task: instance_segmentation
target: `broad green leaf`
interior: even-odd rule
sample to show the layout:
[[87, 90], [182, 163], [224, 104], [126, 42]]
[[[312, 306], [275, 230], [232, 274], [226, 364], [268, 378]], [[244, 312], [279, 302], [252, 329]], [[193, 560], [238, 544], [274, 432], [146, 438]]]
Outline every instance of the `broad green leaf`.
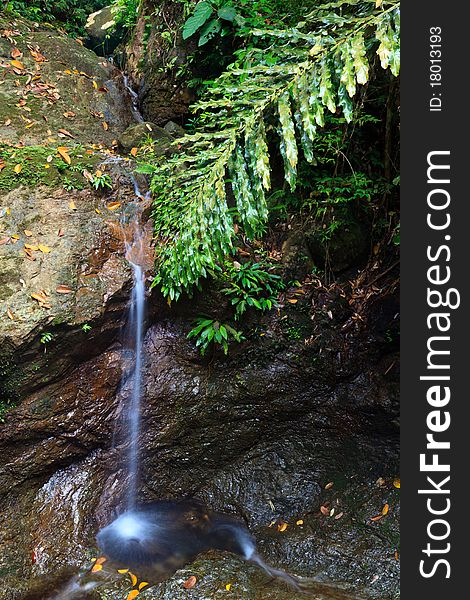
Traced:
[[221, 30], [222, 26], [220, 20], [213, 19], [207, 23], [201, 30], [198, 44], [199, 48], [207, 43]]
[[237, 15], [237, 12], [235, 8], [230, 6], [224, 6], [218, 10], [218, 17], [224, 20], [232, 22], [234, 21]]
[[197, 3], [192, 16], [188, 18], [184, 25], [182, 35], [183, 39], [187, 39], [196, 33], [207, 21], [213, 13], [213, 9], [210, 3], [205, 1]]

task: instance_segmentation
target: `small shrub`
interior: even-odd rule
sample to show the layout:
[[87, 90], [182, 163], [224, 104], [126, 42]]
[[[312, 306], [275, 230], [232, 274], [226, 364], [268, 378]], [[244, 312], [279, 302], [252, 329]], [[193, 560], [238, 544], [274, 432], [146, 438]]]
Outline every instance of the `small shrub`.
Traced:
[[251, 307], [261, 311], [269, 310], [276, 305], [277, 297], [280, 291], [284, 288], [284, 284], [279, 276], [264, 269], [262, 263], [256, 263], [248, 262], [243, 265], [237, 262], [227, 263], [222, 273], [222, 278], [226, 283], [226, 287], [222, 289], [222, 293], [230, 299], [231, 303], [235, 310], [235, 320], [239, 320], [246, 310]]
[[213, 345], [220, 347], [227, 356], [229, 345], [232, 341], [239, 342], [244, 339], [242, 333], [236, 330], [227, 323], [222, 323], [217, 320], [204, 317], [200, 317], [195, 320], [193, 330], [192, 328], [187, 337], [196, 340], [196, 345], [199, 349], [202, 356], [204, 356], [209, 347]]

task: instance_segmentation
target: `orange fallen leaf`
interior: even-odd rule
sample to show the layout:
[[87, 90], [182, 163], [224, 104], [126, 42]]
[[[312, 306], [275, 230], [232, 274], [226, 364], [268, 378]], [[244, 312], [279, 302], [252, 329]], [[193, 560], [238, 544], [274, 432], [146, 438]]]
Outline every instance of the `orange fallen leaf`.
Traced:
[[26, 250], [35, 251], [39, 250], [39, 246], [37, 245], [35, 245], [25, 244], [24, 247]]
[[69, 287], [65, 285], [58, 285], [56, 289], [56, 292], [62, 294], [68, 294], [73, 292], [73, 290]]
[[25, 68], [23, 64], [23, 63], [18, 60], [15, 59], [10, 62], [11, 66], [15, 68], [20, 70], [24, 70]]
[[14, 59], [20, 58], [24, 55], [23, 54], [16, 46], [11, 52], [11, 57]]
[[68, 148], [66, 147], [58, 147], [57, 150], [58, 153], [66, 163], [70, 165], [71, 163], [71, 159], [68, 153]]
[[137, 583], [137, 577], [133, 573], [129, 571], [128, 574], [131, 580], [132, 584], [132, 586], [135, 586]]
[[323, 505], [319, 507], [321, 512], [324, 516], [328, 516], [330, 512], [329, 508]]
[[14, 168], [14, 172], [17, 174], [19, 174], [22, 170], [22, 166], [21, 164], [17, 164]]
[[33, 232], [29, 230], [26, 230], [25, 228], [24, 233], [26, 237], [31, 237], [33, 234]]
[[398, 478], [393, 481], [393, 486], [398, 489], [400, 489], [400, 479]]
[[0, 171], [6, 167], [6, 163], [2, 160], [0, 158]]
[[342, 512], [338, 513], [335, 517], [334, 516], [335, 520], [339, 520], [344, 514], [344, 512]]
[[130, 151], [130, 154], [135, 157], [136, 156], [138, 152], [138, 148], [137, 147], [133, 147]]
[[232, 586], [232, 584], [231, 583], [227, 583], [225, 586], [226, 591], [230, 591], [230, 590]]
[[65, 232], [61, 229], [59, 229], [58, 234], [57, 232], [58, 237], [63, 237], [64, 233]]
[[300, 519], [296, 521], [296, 525], [298, 525], [299, 526], [304, 524], [304, 523], [303, 519]]
[[98, 89], [98, 85], [96, 81], [94, 79], [92, 83], [94, 88], [95, 89], [97, 90]]
[[381, 520], [383, 515], [381, 514], [379, 515], [377, 515], [373, 517], [371, 517], [371, 521], [375, 522]]
[[186, 589], [190, 589], [193, 588], [196, 584], [197, 583], [197, 579], [195, 576], [191, 576], [183, 583], [183, 587]]
[[389, 505], [387, 502], [383, 507], [382, 511], [382, 515], [385, 516], [388, 514], [389, 510]]
[[284, 522], [283, 522], [278, 525], [278, 530], [279, 532], [283, 532], [287, 530], [288, 526], [288, 523]]
[[295, 304], [299, 301], [296, 299], [288, 299], [288, 302], [292, 304]]
[[73, 200], [69, 202], [69, 208], [72, 210], [77, 210], [77, 208]]
[[120, 574], [124, 574], [128, 573], [129, 569], [119, 569], [116, 571]]
[[109, 124], [105, 121], [103, 121], [102, 124], [103, 129], [106, 131], [109, 129]]
[[133, 590], [130, 592], [129, 593], [127, 597], [127, 600], [134, 600], [139, 594], [140, 593], [139, 590]]
[[44, 62], [45, 62], [46, 58], [38, 51], [33, 49], [30, 49], [30, 53], [34, 60], [39, 63]]
[[327, 490], [331, 489], [334, 486], [334, 482], [330, 482], [326, 484], [324, 489]]
[[13, 313], [9, 307], [7, 309], [7, 313], [8, 317], [12, 320], [15, 320], [14, 314]]
[[11, 238], [14, 240], [18, 240], [20, 238], [19, 234], [14, 234], [10, 236], [12, 237]]
[[38, 245], [38, 250], [45, 254], [47, 254], [51, 252], [51, 250], [48, 246], [41, 244]]
[[91, 572], [93, 573], [101, 571], [103, 568], [104, 567], [100, 564], [96, 564], [92, 567]]
[[116, 210], [120, 208], [121, 204], [120, 202], [112, 202], [107, 205], [108, 210], [112, 211]]
[[145, 587], [149, 585], [149, 583], [145, 581], [143, 581], [139, 584], [138, 589], [140, 591]]

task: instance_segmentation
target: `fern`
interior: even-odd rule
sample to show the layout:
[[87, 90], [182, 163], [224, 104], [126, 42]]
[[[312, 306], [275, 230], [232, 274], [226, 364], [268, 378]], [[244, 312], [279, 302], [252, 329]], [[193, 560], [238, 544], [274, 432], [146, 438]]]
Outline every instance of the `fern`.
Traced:
[[[288, 30], [253, 30], [253, 36], [264, 43], [272, 43], [271, 50], [277, 54], [277, 64], [257, 64], [229, 69], [217, 79], [194, 108], [199, 117], [200, 131], [178, 140], [178, 152], [158, 164], [153, 178], [155, 235], [157, 242], [155, 283], [170, 300], [177, 299], [184, 290], [189, 291], [233, 250], [237, 223], [250, 239], [262, 234], [268, 215], [265, 193], [271, 188], [270, 165], [266, 130], [273, 129], [277, 132], [280, 152], [283, 158], [285, 179], [293, 191], [295, 187], [300, 150], [307, 161], [314, 163], [312, 142], [325, 121], [325, 110], [335, 113], [340, 109], [348, 123], [353, 117], [353, 99], [359, 86], [368, 82], [369, 62], [374, 52], [379, 55], [381, 66], [397, 76], [399, 72], [399, 2], [341, 0], [317, 9], [311, 19], [319, 24], [314, 33], [304, 33], [301, 26]], [[331, 14], [331, 6], [339, 10]], [[236, 201], [230, 201], [232, 192]]]

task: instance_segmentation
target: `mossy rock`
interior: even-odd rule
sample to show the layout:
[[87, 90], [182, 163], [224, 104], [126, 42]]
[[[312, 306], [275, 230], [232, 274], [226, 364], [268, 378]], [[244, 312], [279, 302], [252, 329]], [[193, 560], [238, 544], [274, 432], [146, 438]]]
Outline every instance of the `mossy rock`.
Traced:
[[151, 122], [144, 122], [138, 124], [132, 125], [125, 130], [118, 139], [120, 147], [126, 152], [129, 152], [132, 148], [140, 146], [149, 138], [155, 142], [154, 149], [157, 155], [164, 154], [169, 148], [174, 139], [173, 136], [164, 129]]
[[[26, 21], [18, 19], [7, 28], [13, 30], [12, 41], [4, 37], [0, 37], [0, 58], [6, 66], [3, 70], [0, 92], [0, 143], [18, 145], [47, 145], [66, 146], [72, 143], [112, 145], [113, 140], [133, 122], [130, 98], [124, 86], [121, 73], [110, 63], [98, 58], [95, 53], [81, 45], [78, 41], [45, 27], [38, 27]], [[13, 48], [22, 53], [18, 59], [24, 68], [18, 69], [10, 64]]]
[[91, 14], [90, 14], [85, 25], [85, 30], [87, 34], [87, 38], [85, 42], [87, 46], [99, 55], [108, 56], [114, 51], [121, 41], [124, 33], [122, 27], [116, 24], [114, 11], [112, 6], [107, 6]]

